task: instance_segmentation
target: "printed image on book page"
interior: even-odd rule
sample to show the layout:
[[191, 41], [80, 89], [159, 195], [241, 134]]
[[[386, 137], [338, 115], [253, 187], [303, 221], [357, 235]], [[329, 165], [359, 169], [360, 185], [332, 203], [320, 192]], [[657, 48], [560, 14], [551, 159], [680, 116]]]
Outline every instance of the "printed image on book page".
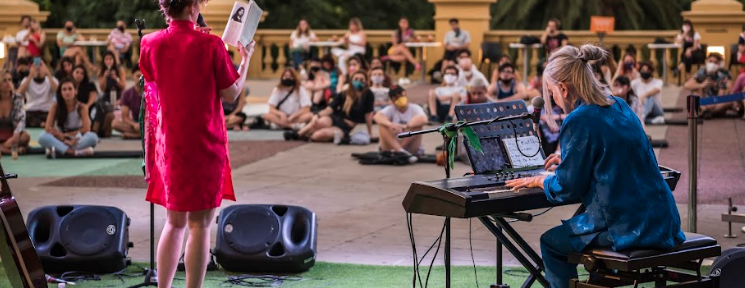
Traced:
[[245, 46], [251, 42], [262, 16], [263, 12], [253, 0], [248, 3], [244, 3], [240, 1], [236, 1], [227, 23], [222, 39], [226, 44], [237, 47], [239, 41]]

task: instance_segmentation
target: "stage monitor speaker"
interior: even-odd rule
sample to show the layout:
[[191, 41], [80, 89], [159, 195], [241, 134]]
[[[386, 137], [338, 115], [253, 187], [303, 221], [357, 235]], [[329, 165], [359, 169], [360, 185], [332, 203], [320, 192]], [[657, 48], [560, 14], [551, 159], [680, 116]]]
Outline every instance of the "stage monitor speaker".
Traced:
[[719, 288], [740, 288], [745, 286], [745, 274], [742, 272], [745, 271], [745, 248], [739, 248], [733, 248], [723, 251], [721, 255], [713, 262], [709, 270], [710, 275], [711, 274], [719, 275]]
[[268, 272], [272, 273], [295, 272], [301, 272], [309, 270], [315, 263], [317, 241], [316, 236], [317, 223], [315, 214], [304, 207], [280, 205], [234, 205], [222, 210], [218, 218], [218, 226], [217, 241], [213, 252], [219, 265], [228, 271], [239, 272]]
[[45, 273], [56, 274], [73, 271], [93, 273], [113, 273], [123, 270], [129, 263], [127, 256], [130, 247], [128, 231], [130, 220], [123, 211], [115, 207], [80, 205], [70, 205], [66, 206], [48, 206], [37, 208], [29, 214], [27, 224], [30, 236], [42, 263]]

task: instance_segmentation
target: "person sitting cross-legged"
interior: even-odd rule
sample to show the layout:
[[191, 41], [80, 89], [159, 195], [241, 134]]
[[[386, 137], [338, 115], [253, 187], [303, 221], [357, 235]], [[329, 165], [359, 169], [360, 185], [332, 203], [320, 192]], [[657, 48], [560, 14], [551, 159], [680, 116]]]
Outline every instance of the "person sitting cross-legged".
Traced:
[[124, 91], [120, 101], [121, 107], [121, 118], [114, 120], [112, 128], [121, 133], [123, 139], [140, 139], [140, 134], [139, 115], [143, 90], [139, 84], [139, 80], [142, 75], [137, 64], [136, 63], [132, 69], [132, 76], [135, 81], [135, 85], [127, 90]]
[[271, 128], [276, 130], [283, 129], [288, 129], [299, 130], [314, 116], [310, 111], [312, 103], [310, 97], [299, 81], [299, 77], [295, 71], [291, 68], [285, 70], [282, 74], [280, 83], [273, 91], [268, 101], [270, 112], [261, 116], [264, 121], [270, 123]]
[[422, 156], [424, 152], [421, 135], [400, 139], [396, 136], [400, 133], [408, 131], [419, 131], [428, 122], [427, 115], [419, 105], [410, 103], [409, 104], [406, 92], [401, 86], [392, 87], [389, 93], [390, 99], [393, 104], [386, 107], [375, 114], [374, 119], [379, 126], [380, 144], [380, 150], [403, 154], [408, 157], [410, 164], [418, 161], [418, 157]]
[[57, 87], [56, 100], [49, 112], [47, 120], [45, 130], [39, 137], [38, 141], [40, 145], [46, 149], [46, 154], [49, 159], [55, 155], [64, 155], [77, 157], [86, 156], [91, 156], [94, 152], [93, 148], [98, 142], [98, 138], [96, 134], [90, 131], [91, 122], [88, 112], [88, 106], [77, 100], [76, 96], [77, 92], [73, 80], [69, 78], [62, 79]]

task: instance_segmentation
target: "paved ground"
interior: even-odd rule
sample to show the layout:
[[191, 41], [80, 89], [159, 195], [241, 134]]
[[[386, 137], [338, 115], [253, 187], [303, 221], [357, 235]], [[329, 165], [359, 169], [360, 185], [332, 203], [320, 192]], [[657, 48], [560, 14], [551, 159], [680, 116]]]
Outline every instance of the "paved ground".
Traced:
[[[234, 179], [238, 202], [224, 202], [223, 207], [236, 204], [255, 204], [266, 203], [300, 205], [308, 208], [318, 214], [318, 259], [322, 261], [351, 263], [408, 265], [412, 262], [411, 247], [407, 231], [405, 214], [400, 204], [412, 181], [444, 178], [442, 168], [431, 164], [418, 164], [404, 167], [384, 166], [362, 166], [353, 161], [349, 154], [375, 150], [376, 146], [337, 146], [311, 143], [278, 153], [274, 156], [234, 169]], [[69, 175], [50, 175], [12, 180], [11, 187], [25, 213], [43, 205], [81, 204], [117, 206], [131, 216], [130, 239], [136, 246], [130, 250], [130, 256], [139, 261], [148, 261], [148, 231], [149, 205], [144, 200], [144, 188], [98, 188], [49, 186], [43, 185]], [[723, 239], [726, 225], [719, 220], [725, 209], [720, 199], [699, 207], [699, 233], [716, 237], [725, 249], [745, 240], [742, 234], [736, 239]], [[536, 250], [540, 234], [570, 217], [576, 207], [559, 207], [529, 223], [516, 223], [515, 227]], [[648, 133], [655, 139], [675, 140], [667, 150], [656, 150], [660, 163], [686, 172], [686, 164], [675, 159], [688, 157], [685, 148], [687, 144], [678, 137], [670, 137], [670, 133], [680, 133], [666, 126], [648, 127]], [[495, 241], [485, 228], [475, 221], [471, 227], [473, 251], [476, 265], [493, 265], [495, 261]], [[438, 235], [444, 220], [438, 217], [416, 215], [413, 221], [417, 247], [420, 256]], [[469, 220], [453, 220], [453, 259], [455, 265], [470, 265], [469, 236]], [[231, 132], [231, 140], [256, 140], [279, 139], [280, 133], [270, 131], [250, 131], [246, 132]], [[250, 99], [265, 99], [274, 82], [252, 82]], [[665, 107], [676, 106], [679, 89], [671, 86], [664, 90]], [[741, 174], [727, 174], [718, 180], [721, 186], [732, 186], [743, 178]], [[439, 136], [426, 135], [424, 144], [429, 152], [440, 143]], [[416, 102], [422, 102], [426, 87], [413, 87], [409, 93]], [[158, 206], [156, 210], [156, 236], [162, 228], [165, 211]], [[460, 175], [470, 170], [464, 164], [456, 163], [454, 175]], [[717, 135], [729, 143], [736, 138], [731, 132]], [[681, 180], [675, 193], [680, 196], [686, 191], [687, 185]], [[14, 162], [2, 159], [7, 172], [14, 172]], [[733, 120], [722, 120], [711, 125], [732, 125]], [[686, 224], [686, 205], [682, 203], [679, 208]], [[505, 252], [507, 264], [518, 265], [510, 255]], [[703, 142], [706, 149], [720, 149], [709, 142]], [[741, 167], [740, 154], [730, 160]], [[701, 161], [702, 167], [707, 167], [714, 162]], [[732, 167], [721, 167], [711, 171], [727, 170]], [[262, 109], [260, 104], [246, 109]], [[138, 170], [129, 175], [137, 175]]]

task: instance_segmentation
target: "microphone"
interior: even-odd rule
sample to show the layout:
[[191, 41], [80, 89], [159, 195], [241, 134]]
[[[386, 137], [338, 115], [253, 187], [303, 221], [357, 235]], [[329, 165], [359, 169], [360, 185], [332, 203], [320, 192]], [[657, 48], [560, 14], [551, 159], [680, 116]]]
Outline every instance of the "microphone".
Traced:
[[197, 21], [197, 24], [201, 27], [208, 27], [208, 26], [205, 21], [201, 13], [199, 13]]
[[541, 96], [537, 96], [532, 99], [533, 111], [531, 118], [534, 124], [536, 125], [539, 123], [542, 110], [545, 104], [544, 100]]

